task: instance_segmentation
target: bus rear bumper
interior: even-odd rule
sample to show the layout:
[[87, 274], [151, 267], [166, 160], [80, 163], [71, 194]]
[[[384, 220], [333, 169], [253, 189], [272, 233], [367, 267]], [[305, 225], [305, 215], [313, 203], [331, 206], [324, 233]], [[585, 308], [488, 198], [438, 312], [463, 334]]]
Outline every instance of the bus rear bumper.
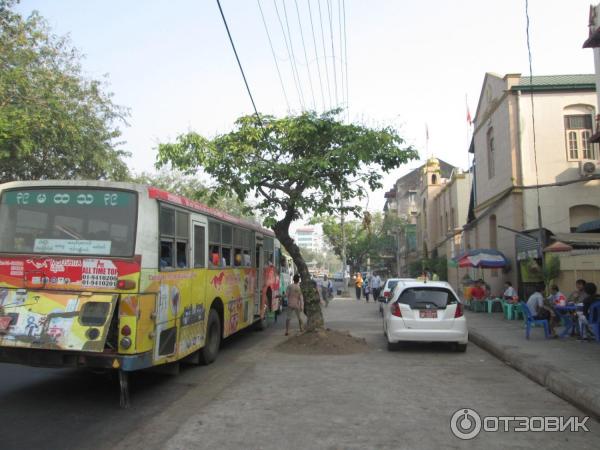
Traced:
[[37, 367], [60, 368], [85, 368], [108, 369], [119, 369], [125, 371], [132, 371], [144, 369], [152, 366], [152, 353], [148, 352], [134, 355], [126, 355], [55, 350], [22, 348], [18, 348], [0, 347], [0, 363], [9, 363]]

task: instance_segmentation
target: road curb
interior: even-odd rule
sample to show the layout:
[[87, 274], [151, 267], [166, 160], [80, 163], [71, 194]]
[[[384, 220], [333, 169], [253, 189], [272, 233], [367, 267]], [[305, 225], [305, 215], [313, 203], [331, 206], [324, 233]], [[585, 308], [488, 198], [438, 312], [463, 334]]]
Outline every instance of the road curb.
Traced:
[[590, 387], [553, 365], [545, 364], [538, 361], [532, 360], [530, 356], [519, 351], [517, 347], [503, 345], [493, 341], [477, 331], [469, 330], [469, 340], [480, 347], [560, 397], [566, 400], [578, 408], [596, 418], [600, 418], [600, 391]]

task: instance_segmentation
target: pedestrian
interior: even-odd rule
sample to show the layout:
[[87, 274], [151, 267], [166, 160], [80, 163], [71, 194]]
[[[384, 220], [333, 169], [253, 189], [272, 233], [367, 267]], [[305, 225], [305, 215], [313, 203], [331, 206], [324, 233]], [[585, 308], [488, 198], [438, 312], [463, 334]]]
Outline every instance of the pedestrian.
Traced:
[[328, 307], [328, 304], [332, 297], [333, 290], [333, 286], [331, 280], [329, 280], [327, 275], [324, 275], [323, 280], [320, 287], [322, 300], [324, 301], [325, 307]]
[[369, 301], [369, 300], [371, 289], [368, 279], [367, 279], [365, 283], [364, 284], [363, 289], [365, 297], [367, 304]]
[[361, 299], [361, 295], [363, 283], [362, 275], [359, 271], [357, 273], [354, 280], [355, 288], [356, 299], [359, 300]]
[[374, 301], [378, 301], [380, 295], [382, 283], [382, 281], [379, 275], [380, 274], [375, 274], [372, 278], [371, 284]]
[[288, 336], [289, 332], [289, 326], [293, 316], [297, 317], [300, 331], [302, 332], [304, 327], [301, 314], [304, 308], [304, 301], [302, 292], [299, 284], [300, 276], [296, 273], [293, 278], [293, 283], [288, 286], [286, 293], [288, 304], [286, 311], [286, 328], [285, 335]]

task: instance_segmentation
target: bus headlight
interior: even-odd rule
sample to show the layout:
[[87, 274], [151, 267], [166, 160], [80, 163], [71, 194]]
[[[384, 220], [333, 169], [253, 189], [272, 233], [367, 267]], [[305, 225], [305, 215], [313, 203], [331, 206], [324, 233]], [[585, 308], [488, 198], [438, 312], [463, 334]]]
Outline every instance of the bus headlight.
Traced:
[[124, 349], [128, 349], [131, 347], [132, 343], [131, 339], [128, 337], [123, 337], [120, 341], [120, 346]]

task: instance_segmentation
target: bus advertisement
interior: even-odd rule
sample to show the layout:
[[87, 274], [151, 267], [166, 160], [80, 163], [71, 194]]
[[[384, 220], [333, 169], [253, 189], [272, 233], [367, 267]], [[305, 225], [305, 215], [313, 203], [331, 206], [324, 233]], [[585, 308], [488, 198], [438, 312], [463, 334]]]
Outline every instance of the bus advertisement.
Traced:
[[182, 361], [209, 364], [217, 357], [221, 340], [251, 325], [264, 328], [269, 317], [281, 307], [280, 277], [281, 263], [279, 244], [271, 231], [200, 203], [149, 186], [103, 181], [37, 181], [0, 184], [0, 362], [49, 367], [86, 367], [118, 370], [121, 388], [121, 406], [128, 406], [128, 372]]

